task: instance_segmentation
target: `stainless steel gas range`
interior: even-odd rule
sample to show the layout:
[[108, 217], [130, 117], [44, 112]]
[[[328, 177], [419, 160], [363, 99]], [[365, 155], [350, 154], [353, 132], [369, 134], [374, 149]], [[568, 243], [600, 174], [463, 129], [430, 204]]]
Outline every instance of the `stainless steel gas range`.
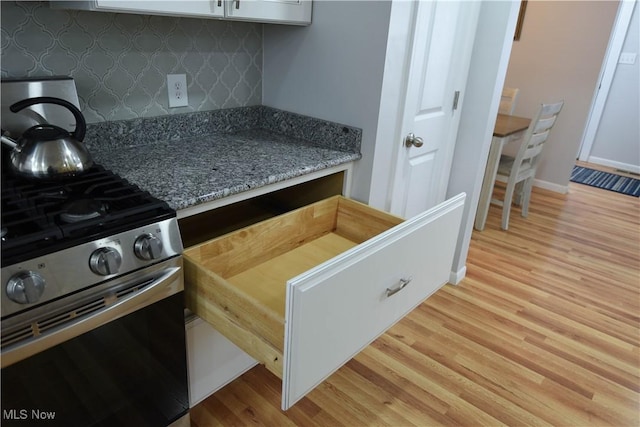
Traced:
[[167, 426], [188, 419], [188, 391], [184, 325], [182, 245], [174, 210], [142, 189], [97, 164], [81, 174], [47, 179], [31, 179], [12, 172], [11, 168], [2, 167], [2, 198], [1, 247], [2, 251], [1, 338], [2, 425], [33, 425], [45, 417], [49, 425], [72, 426]]

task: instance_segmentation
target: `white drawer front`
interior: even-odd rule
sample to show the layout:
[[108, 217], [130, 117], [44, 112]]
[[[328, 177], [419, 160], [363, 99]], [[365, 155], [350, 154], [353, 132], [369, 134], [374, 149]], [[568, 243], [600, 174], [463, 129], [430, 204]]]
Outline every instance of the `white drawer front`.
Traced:
[[[287, 409], [405, 315], [448, 281], [462, 216], [465, 195], [461, 194], [391, 229], [329, 261], [292, 279], [287, 282], [282, 410]], [[409, 284], [395, 294], [387, 296], [387, 288], [395, 289], [402, 280], [410, 280]]]

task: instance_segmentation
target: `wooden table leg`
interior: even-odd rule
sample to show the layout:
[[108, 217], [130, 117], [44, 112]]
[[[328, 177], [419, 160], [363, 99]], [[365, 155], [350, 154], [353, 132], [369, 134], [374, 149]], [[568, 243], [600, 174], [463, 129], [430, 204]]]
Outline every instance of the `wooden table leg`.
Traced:
[[493, 137], [487, 161], [487, 166], [485, 170], [475, 221], [475, 228], [480, 231], [484, 229], [488, 212], [500, 158], [505, 141], [509, 137]]

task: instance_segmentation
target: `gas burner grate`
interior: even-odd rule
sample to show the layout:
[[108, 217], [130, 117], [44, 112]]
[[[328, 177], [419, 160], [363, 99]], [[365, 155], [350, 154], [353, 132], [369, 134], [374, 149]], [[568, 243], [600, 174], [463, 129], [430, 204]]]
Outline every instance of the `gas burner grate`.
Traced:
[[[32, 180], [9, 174], [2, 173], [2, 227], [8, 231], [2, 238], [2, 267], [30, 258], [43, 255], [150, 223], [175, 216], [175, 211], [164, 202], [155, 198], [144, 190], [100, 166], [96, 165], [91, 169], [82, 175], [54, 180]], [[98, 213], [84, 217], [69, 214], [69, 204], [79, 200], [89, 200], [101, 207]]]
[[60, 215], [60, 218], [63, 223], [75, 223], [92, 219], [97, 218], [103, 215], [107, 212], [108, 206], [107, 204], [93, 199], [82, 198], [69, 201], [63, 207], [63, 211]]

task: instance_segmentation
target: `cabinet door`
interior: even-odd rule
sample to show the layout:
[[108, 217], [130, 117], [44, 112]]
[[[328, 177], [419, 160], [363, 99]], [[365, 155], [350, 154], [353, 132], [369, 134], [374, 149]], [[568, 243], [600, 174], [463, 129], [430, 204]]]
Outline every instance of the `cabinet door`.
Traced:
[[134, 13], [149, 14], [158, 14], [176, 16], [207, 17], [224, 17], [224, 4], [223, 0], [199, 0], [177, 1], [151, 1], [153, 0], [145, 1], [103, 0], [96, 0], [95, 5], [97, 9]]
[[249, 20], [253, 20], [261, 22], [268, 22], [307, 25], [311, 23], [312, 0], [227, 0], [226, 16], [228, 19]]
[[196, 317], [187, 321], [186, 328], [189, 386], [189, 393], [190, 407], [194, 406], [225, 385], [230, 382], [255, 365], [257, 362], [233, 344], [202, 319]]

